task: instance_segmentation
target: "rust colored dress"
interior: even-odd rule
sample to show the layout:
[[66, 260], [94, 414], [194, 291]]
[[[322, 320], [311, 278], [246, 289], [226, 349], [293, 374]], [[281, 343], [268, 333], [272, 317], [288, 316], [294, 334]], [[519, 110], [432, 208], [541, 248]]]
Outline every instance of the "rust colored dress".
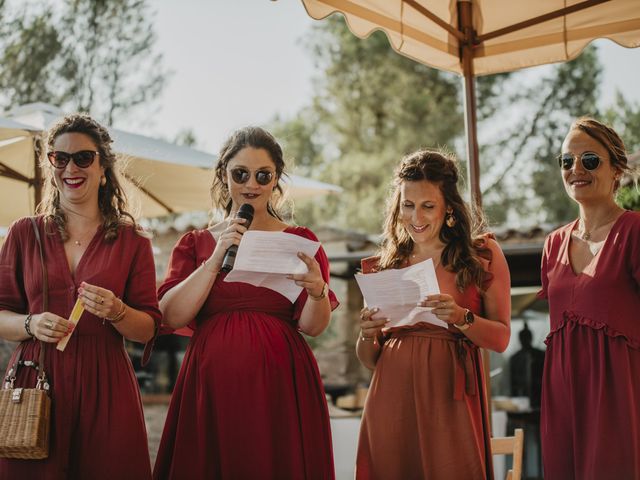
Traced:
[[575, 275], [569, 260], [569, 245], [577, 220], [553, 232], [546, 240], [542, 261], [542, 289], [539, 295], [549, 300], [551, 330], [546, 340], [547, 348], [543, 378], [541, 409], [541, 437], [545, 480], [593, 480], [608, 479], [627, 480], [640, 478], [640, 212], [625, 212], [616, 220], [600, 250], [581, 274]]
[[[191, 326], [194, 330], [173, 393], [154, 470], [155, 479], [271, 479], [275, 480], [334, 479], [330, 425], [323, 386], [313, 354], [296, 326], [307, 298], [305, 290], [294, 304], [273, 290], [238, 282], [224, 282], [225, 273], [219, 273], [208, 297]], [[208, 230], [199, 230], [184, 234], [173, 251], [167, 276], [159, 291], [160, 296], [185, 279], [211, 255], [216, 242]], [[325, 281], [329, 278], [328, 259], [321, 247], [316, 255]], [[315, 235], [305, 227], [288, 227], [285, 232], [316, 240]], [[328, 292], [333, 309], [338, 303], [333, 292]]]
[[[356, 463], [356, 480], [424, 479], [437, 480], [493, 479], [490, 445], [490, 430], [488, 418], [481, 357], [479, 349], [454, 327], [446, 329], [425, 323], [389, 329], [378, 341], [384, 343], [376, 364], [362, 419]], [[474, 284], [461, 293], [455, 286], [455, 275], [438, 265], [436, 273], [441, 293], [451, 294], [458, 305], [469, 309], [479, 315], [483, 315], [483, 298]], [[487, 275], [484, 289], [488, 288], [493, 277], [491, 265], [492, 251], [484, 248], [479, 253]], [[376, 268], [377, 258], [369, 258], [362, 261], [362, 273], [369, 273]], [[500, 249], [492, 239], [495, 251]]]
[[[49, 480], [72, 479], [84, 480], [149, 479], [151, 472], [144, 419], [137, 381], [121, 335], [111, 324], [85, 311], [73, 333], [64, 352], [57, 351], [54, 344], [46, 344], [45, 365], [51, 387], [52, 402], [49, 458], [42, 460], [28, 460], [0, 459], [0, 479]], [[57, 232], [53, 235], [45, 234], [42, 217], [37, 217], [48, 272], [49, 294], [49, 311], [65, 318], [69, 316], [77, 298], [77, 291], [82, 281], [109, 289], [131, 307], [149, 314], [159, 326], [160, 316], [155, 289], [155, 271], [150, 241], [140, 236], [130, 227], [121, 228], [116, 240], [110, 243], [105, 242], [102, 229], [98, 230], [81, 259], [73, 276], [69, 269], [62, 240]], [[38, 247], [30, 219], [24, 218], [12, 224], [0, 254], [0, 309], [18, 313], [41, 312], [43, 307], [42, 272]], [[35, 386], [35, 372], [21, 367], [16, 386]], [[39, 342], [23, 341], [23, 359], [38, 358]]]

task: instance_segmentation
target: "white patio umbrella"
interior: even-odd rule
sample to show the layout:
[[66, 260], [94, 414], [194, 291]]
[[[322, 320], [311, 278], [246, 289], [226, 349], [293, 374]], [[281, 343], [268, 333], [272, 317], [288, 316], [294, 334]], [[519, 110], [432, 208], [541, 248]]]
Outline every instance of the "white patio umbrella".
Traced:
[[573, 60], [595, 38], [608, 38], [625, 47], [640, 47], [640, 0], [539, 0], [533, 1], [513, 0], [302, 0], [309, 15], [318, 20], [336, 12], [343, 14], [351, 31], [360, 38], [365, 38], [375, 30], [383, 30], [396, 51], [426, 65], [463, 75], [465, 91], [465, 110], [469, 167], [469, 182], [472, 199], [480, 204], [479, 167], [474, 76], [512, 71], [537, 65]]
[[[110, 129], [114, 142], [114, 149], [124, 160], [125, 189], [144, 217], [153, 217], [167, 214], [210, 209], [210, 188], [216, 156], [190, 148], [116, 129]], [[11, 119], [0, 119], [0, 203], [4, 206], [0, 213], [0, 225], [7, 225], [19, 217], [32, 214], [39, 198], [39, 191], [35, 186], [40, 183], [34, 179], [40, 175], [35, 160], [34, 141], [36, 137], [64, 114], [58, 108], [44, 104], [30, 104], [11, 111]], [[341, 187], [293, 175], [285, 183], [290, 196], [295, 199], [341, 191]]]

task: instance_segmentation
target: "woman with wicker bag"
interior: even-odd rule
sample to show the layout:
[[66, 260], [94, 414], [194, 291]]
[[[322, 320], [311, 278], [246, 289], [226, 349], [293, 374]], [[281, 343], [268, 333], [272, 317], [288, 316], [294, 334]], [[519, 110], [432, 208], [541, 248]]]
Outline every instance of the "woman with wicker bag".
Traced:
[[[81, 479], [151, 478], [151, 473], [144, 420], [137, 382], [123, 342], [124, 338], [143, 343], [153, 339], [161, 317], [155, 292], [155, 271], [150, 243], [127, 210], [126, 200], [116, 172], [116, 157], [111, 148], [112, 141], [106, 129], [87, 116], [78, 114], [65, 117], [49, 131], [42, 168], [45, 176], [45, 193], [36, 222], [44, 253], [42, 264], [35, 231], [29, 218], [20, 219], [11, 226], [0, 254], [0, 337], [20, 342], [19, 353], [23, 359], [37, 359], [41, 348], [45, 349], [44, 362], [52, 399], [49, 456], [41, 460], [0, 459], [0, 478]], [[85, 311], [76, 327], [68, 319], [78, 298]], [[36, 373], [22, 368], [15, 385], [33, 383]], [[45, 286], [42, 274], [45, 265], [49, 287], [47, 311], [43, 311]], [[65, 351], [59, 351], [53, 346], [71, 333]]]

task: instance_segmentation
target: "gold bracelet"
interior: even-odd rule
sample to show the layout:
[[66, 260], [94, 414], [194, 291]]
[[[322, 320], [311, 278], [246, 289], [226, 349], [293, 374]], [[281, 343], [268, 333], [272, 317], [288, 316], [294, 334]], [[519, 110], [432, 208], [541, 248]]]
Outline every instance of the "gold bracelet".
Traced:
[[122, 305], [121, 309], [113, 318], [107, 317], [104, 318], [109, 321], [113, 324], [115, 324], [119, 322], [124, 318], [126, 311], [126, 304], [121, 300], [120, 300]]

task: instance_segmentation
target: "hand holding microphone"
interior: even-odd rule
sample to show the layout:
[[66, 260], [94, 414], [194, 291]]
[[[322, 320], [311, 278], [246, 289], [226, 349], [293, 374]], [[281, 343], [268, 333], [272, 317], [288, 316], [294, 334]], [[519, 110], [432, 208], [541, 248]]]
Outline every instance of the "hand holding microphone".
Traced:
[[[228, 273], [233, 269], [238, 248], [238, 245], [234, 243], [226, 250], [220, 271]], [[248, 204], [242, 204], [236, 215], [236, 218], [245, 220], [243, 226], [247, 229], [249, 228], [253, 219], [254, 209], [252, 205]]]

